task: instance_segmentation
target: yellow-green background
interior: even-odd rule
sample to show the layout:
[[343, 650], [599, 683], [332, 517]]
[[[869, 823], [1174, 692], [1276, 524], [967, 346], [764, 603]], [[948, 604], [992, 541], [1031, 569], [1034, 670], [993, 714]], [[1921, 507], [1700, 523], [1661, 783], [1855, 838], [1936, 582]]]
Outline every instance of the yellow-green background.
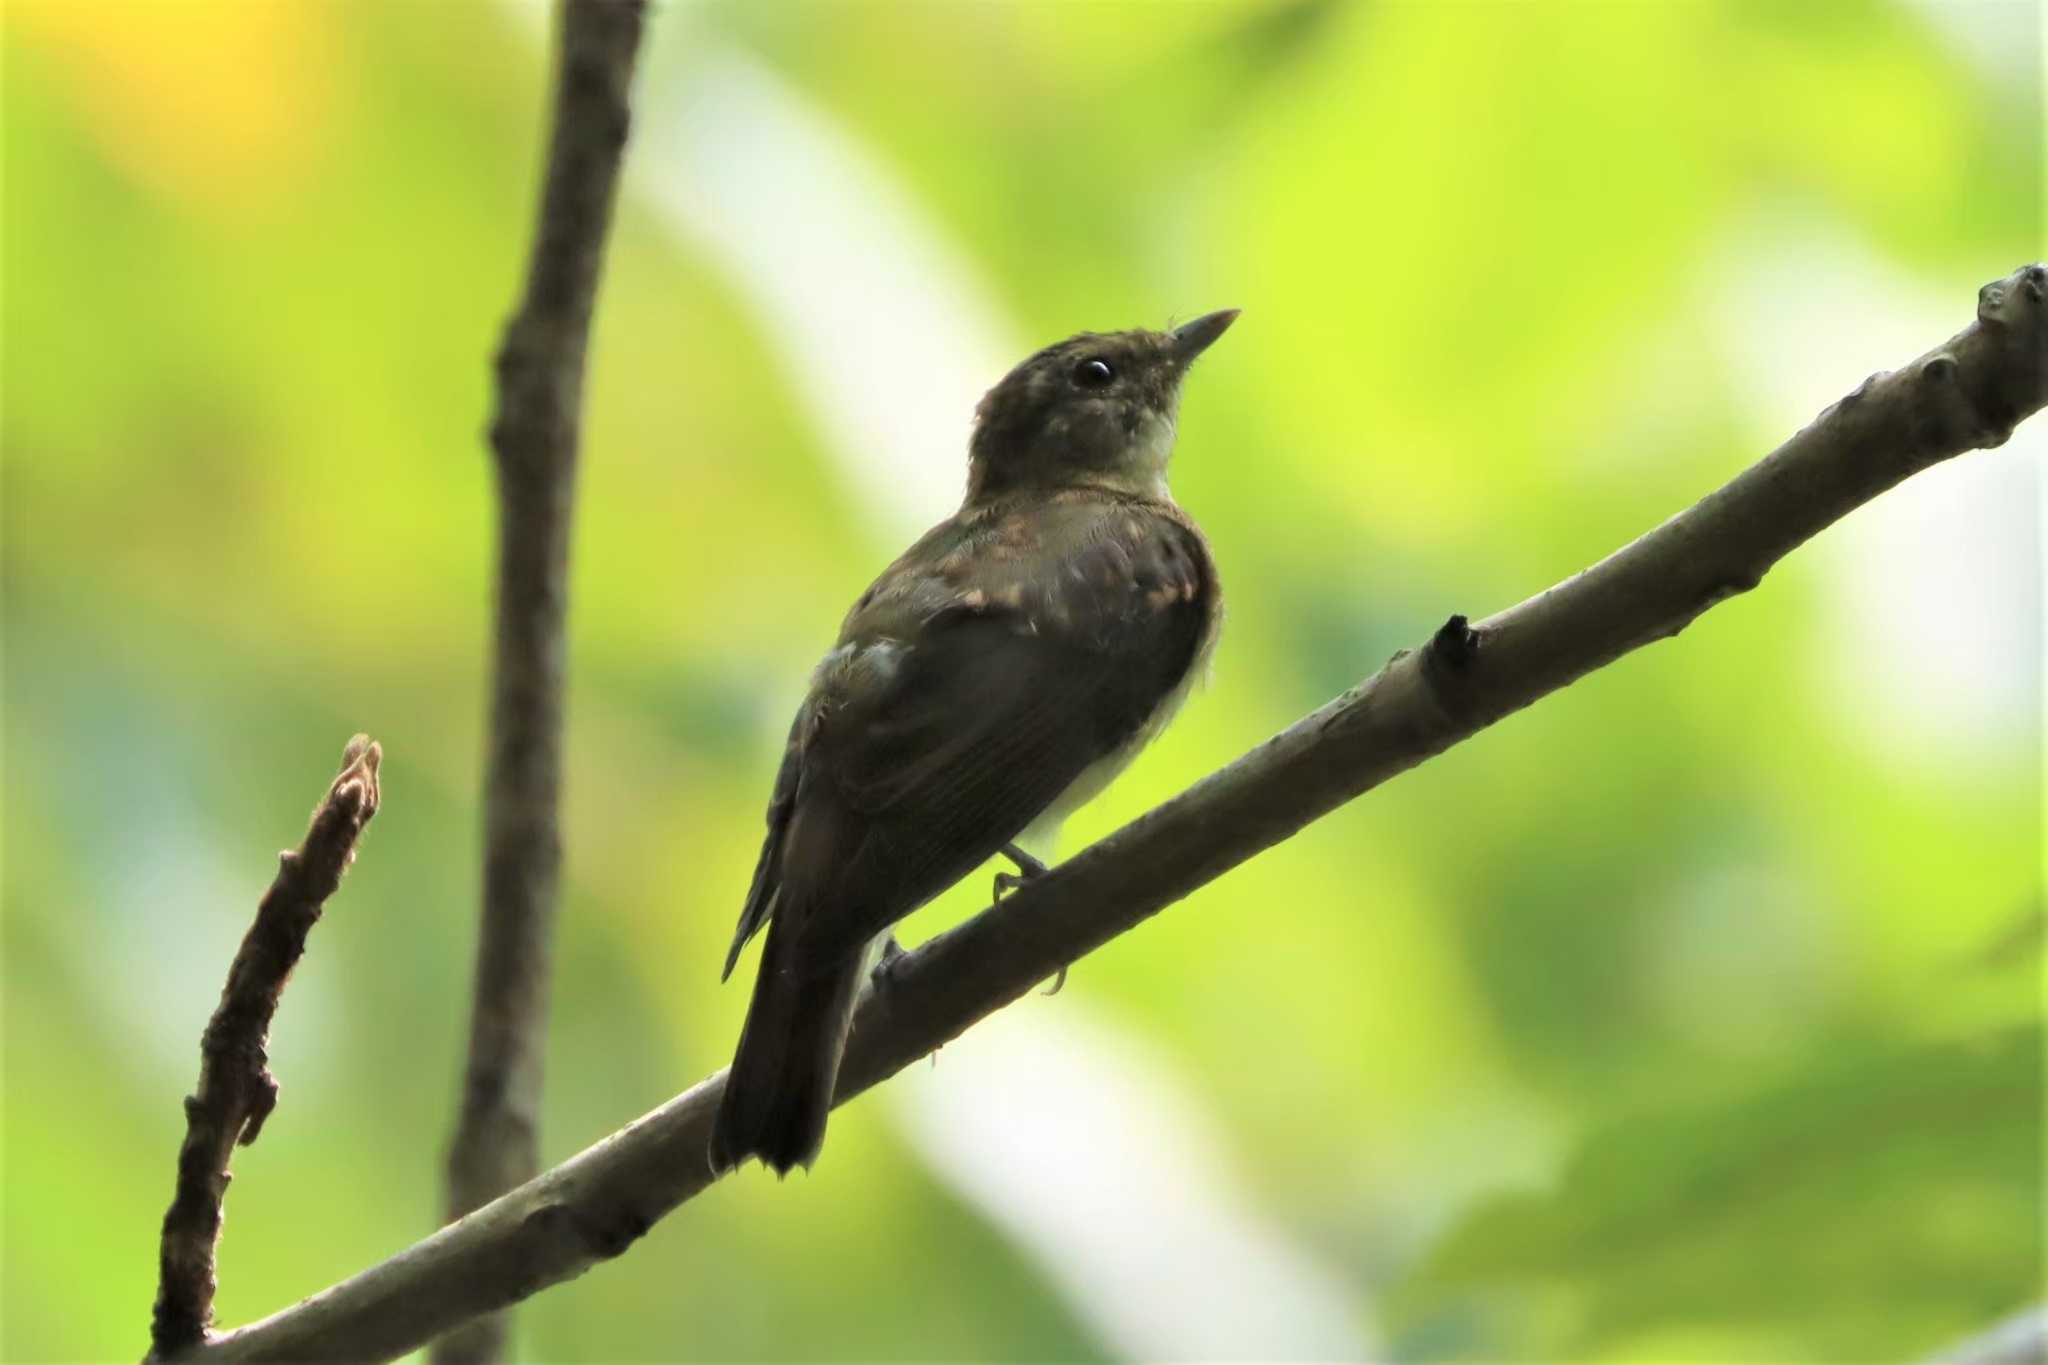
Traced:
[[[1730, 476], [1835, 395], [1963, 325], [1977, 285], [2042, 254], [2040, 21], [2028, 5], [1159, 3], [657, 5], [596, 333], [574, 569], [564, 892], [543, 1148], [559, 1160], [727, 1060], [745, 987], [716, 985], [787, 709], [843, 607], [904, 538], [903, 499], [848, 459], [795, 328], [675, 211], [655, 114], [735, 69], [828, 136], [932, 243], [1013, 355], [1071, 331], [1246, 309], [1191, 383], [1174, 486], [1212, 535], [1231, 606], [1212, 681], [1162, 743], [1067, 833], [1071, 849], [1252, 746], [1459, 610], [1484, 615], [1569, 574]], [[460, 1064], [473, 930], [490, 523], [487, 360], [526, 252], [547, 68], [543, 15], [493, 3], [13, 1], [4, 24], [5, 862], [4, 1356], [137, 1358], [198, 1035], [255, 898], [354, 729], [385, 742], [387, 802], [294, 982], [273, 1037], [282, 1107], [234, 1171], [218, 1304], [228, 1324], [270, 1312], [426, 1232]], [[1361, 1345], [1405, 1360], [1910, 1360], [2025, 1304], [2041, 1282], [2039, 636], [2034, 459], [2020, 442], [1900, 489], [1706, 619], [1344, 810], [1084, 962], [1061, 997], [1016, 1009], [1122, 1038], [1201, 1118], [1244, 1215], [1337, 1290]], [[524, 1311], [524, 1352], [541, 1359], [1092, 1359], [1119, 1340], [967, 1188], [937, 1177], [896, 1093], [844, 1109], [810, 1178], [727, 1180], [611, 1264]], [[862, 361], [913, 399], [928, 371], [883, 308]], [[733, 163], [807, 194], [833, 168], [784, 165], [738, 123]], [[911, 922], [916, 937], [972, 908], [980, 878]], [[929, 472], [953, 447], [882, 453]]]

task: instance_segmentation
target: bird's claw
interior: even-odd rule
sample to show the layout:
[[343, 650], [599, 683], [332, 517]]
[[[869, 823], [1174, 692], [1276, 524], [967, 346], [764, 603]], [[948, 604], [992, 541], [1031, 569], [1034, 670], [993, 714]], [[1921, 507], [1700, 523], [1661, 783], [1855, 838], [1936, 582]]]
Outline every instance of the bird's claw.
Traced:
[[1023, 879], [1027, 880], [1044, 874], [1048, 870], [1044, 863], [1013, 843], [1004, 845], [1000, 852], [1016, 866]]
[[[1004, 846], [1000, 851], [1019, 869], [1016, 873], [998, 872], [994, 874], [992, 898], [998, 905], [1006, 893], [1020, 889], [1047, 871], [1045, 864], [1013, 843]], [[1040, 994], [1047, 996], [1057, 995], [1066, 982], [1068, 969], [1064, 964], [1055, 976], [1051, 985]]]
[[1000, 853], [1011, 861], [1017, 869], [1016, 873], [998, 872], [993, 877], [993, 900], [999, 903], [1007, 892], [1019, 889], [1047, 871], [1045, 864], [1013, 843], [1001, 847]]

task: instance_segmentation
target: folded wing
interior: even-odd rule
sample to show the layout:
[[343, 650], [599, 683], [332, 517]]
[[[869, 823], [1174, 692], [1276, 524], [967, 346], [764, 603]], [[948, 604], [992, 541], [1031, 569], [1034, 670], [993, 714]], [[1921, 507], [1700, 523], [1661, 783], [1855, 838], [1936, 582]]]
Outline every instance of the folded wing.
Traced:
[[823, 663], [797, 720], [769, 812], [769, 832], [726, 970], [743, 944], [771, 915], [802, 944], [801, 959], [822, 965], [842, 958], [1000, 850], [1096, 762], [1132, 740], [1193, 669], [1210, 630], [1215, 585], [1199, 537], [1177, 517], [1121, 498], [1071, 496], [1048, 510], [941, 526], [889, 570], [848, 618], [839, 647]]

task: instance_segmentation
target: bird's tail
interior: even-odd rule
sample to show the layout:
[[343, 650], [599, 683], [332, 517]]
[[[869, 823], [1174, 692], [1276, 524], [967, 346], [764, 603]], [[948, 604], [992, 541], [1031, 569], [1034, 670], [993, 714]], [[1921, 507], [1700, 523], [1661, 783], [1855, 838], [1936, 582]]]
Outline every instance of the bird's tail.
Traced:
[[752, 998], [715, 1122], [710, 1157], [716, 1169], [725, 1170], [754, 1155], [783, 1176], [796, 1165], [809, 1166], [819, 1153], [866, 957], [859, 952], [824, 969], [800, 970], [792, 939], [779, 918], [769, 925]]

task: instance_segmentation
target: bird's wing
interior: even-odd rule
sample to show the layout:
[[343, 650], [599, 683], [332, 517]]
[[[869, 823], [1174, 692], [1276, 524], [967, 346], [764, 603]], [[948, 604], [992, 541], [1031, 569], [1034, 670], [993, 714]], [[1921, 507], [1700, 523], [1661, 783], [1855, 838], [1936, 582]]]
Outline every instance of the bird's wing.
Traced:
[[773, 910], [780, 883], [779, 866], [784, 839], [800, 786], [802, 765], [802, 740], [811, 710], [808, 700], [793, 723], [765, 817], [768, 830], [720, 979], [728, 979], [746, 943], [766, 924]]
[[1024, 828], [1094, 762], [1130, 741], [1191, 668], [1209, 628], [1214, 586], [1199, 538], [1178, 519], [1117, 498], [1073, 498], [1025, 517], [999, 518], [906, 555], [849, 616], [840, 647], [821, 666], [791, 742], [756, 885], [741, 923], [741, 941], [772, 913], [801, 934], [815, 963], [840, 958], [983, 862]]

